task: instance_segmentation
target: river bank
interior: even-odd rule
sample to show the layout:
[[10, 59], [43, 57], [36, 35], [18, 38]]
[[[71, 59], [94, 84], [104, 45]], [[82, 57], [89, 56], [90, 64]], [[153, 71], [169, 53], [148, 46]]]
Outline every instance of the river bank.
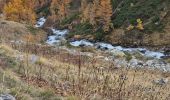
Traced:
[[[97, 54], [96, 53], [100, 52], [100, 53], [96, 58], [102, 59], [106, 61], [111, 61], [115, 62], [116, 66], [122, 67], [123, 66], [138, 67], [143, 68], [141, 67], [146, 67], [150, 69], [159, 69], [163, 71], [170, 71], [170, 65], [169, 63], [164, 61], [164, 58], [168, 58], [170, 55], [168, 54], [164, 51], [163, 50], [153, 51], [146, 48], [130, 48], [132, 47], [127, 48], [122, 46], [115, 46], [111, 44], [103, 42], [92, 42], [88, 40], [84, 39], [79, 40], [73, 39], [66, 40], [68, 39], [66, 38], [69, 33], [69, 30], [65, 29], [66, 30], [59, 30], [51, 27], [52, 35], [49, 35], [46, 42], [48, 45], [62, 48], [66, 49], [68, 51], [73, 54], [76, 54], [76, 49], [74, 48], [84, 48], [82, 49], [88, 48], [92, 49], [96, 52], [95, 53], [88, 51], [84, 51], [79, 54], [85, 55], [91, 57], [92, 57]], [[35, 26], [38, 28], [41, 28], [45, 22], [45, 18], [40, 18], [40, 20], [36, 23], [40, 23], [39, 24]], [[73, 48], [69, 48], [68, 45], [72, 47]]]

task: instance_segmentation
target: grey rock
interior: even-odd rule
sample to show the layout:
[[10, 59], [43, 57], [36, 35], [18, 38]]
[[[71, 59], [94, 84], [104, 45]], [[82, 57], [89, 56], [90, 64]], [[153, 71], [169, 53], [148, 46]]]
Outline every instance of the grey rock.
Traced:
[[104, 60], [107, 61], [113, 61], [114, 60], [114, 56], [107, 56], [109, 57], [104, 57]]
[[149, 60], [145, 62], [147, 63], [146, 64], [148, 68], [157, 69], [161, 70], [165, 72], [170, 71], [170, 67], [169, 64], [164, 62], [165, 61], [155, 60]]
[[60, 44], [59, 45], [61, 46], [67, 43], [67, 40], [65, 38], [61, 38], [60, 40]]
[[126, 54], [122, 51], [120, 51], [118, 50], [114, 49], [110, 51], [112, 54], [112, 55], [117, 56], [124, 57], [125, 55]]
[[24, 55], [20, 54], [19, 53], [16, 57], [16, 60], [19, 61], [23, 61], [24, 59]]
[[33, 64], [37, 62], [39, 60], [39, 56], [33, 55], [31, 55], [30, 60], [31, 63]]
[[0, 94], [0, 100], [16, 100], [15, 97], [11, 96], [13, 95], [7, 94]]
[[136, 59], [131, 59], [129, 62], [131, 66], [135, 66], [138, 65], [138, 60]]
[[114, 59], [114, 62], [115, 66], [120, 67], [126, 67], [128, 64], [126, 60], [124, 59]]
[[164, 78], [162, 78], [158, 80], [154, 80], [154, 84], [155, 83], [159, 85], [163, 85], [168, 83], [168, 79]]
[[132, 67], [144, 67], [144, 62], [136, 59], [134, 58], [129, 61], [129, 65]]

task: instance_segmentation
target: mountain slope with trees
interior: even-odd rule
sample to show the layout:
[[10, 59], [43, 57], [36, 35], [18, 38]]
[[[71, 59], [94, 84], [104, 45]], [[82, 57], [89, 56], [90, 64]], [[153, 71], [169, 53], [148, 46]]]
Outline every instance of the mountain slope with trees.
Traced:
[[[169, 11], [169, 0], [140, 0], [142, 1], [134, 0], [121, 0], [117, 1], [113, 0], [79, 0], [75, 1], [69, 1], [69, 5], [64, 8], [67, 13], [65, 13], [65, 17], [60, 19], [53, 17], [54, 15], [52, 12], [49, 18], [48, 16], [47, 26], [49, 25], [53, 25], [58, 27], [69, 28], [71, 32], [70, 37], [74, 37], [74, 35], [80, 35], [84, 37], [85, 39], [86, 35], [91, 35], [97, 40], [101, 40], [113, 43], [114, 44], [119, 44], [127, 46], [131, 46], [135, 45], [140, 46], [168, 46], [170, 42], [168, 38], [170, 38], [170, 34], [166, 31], [170, 29], [169, 24], [169, 20], [168, 20], [170, 16]], [[61, 7], [57, 8], [60, 9], [64, 9]], [[75, 6], [73, 5], [78, 5], [79, 3], [79, 6]], [[60, 13], [57, 15], [61, 14], [63, 13]], [[56, 0], [52, 1], [53, 2]]]
[[[154, 39], [148, 40], [147, 37], [158, 37], [156, 39], [165, 40], [164, 38], [169, 37], [169, 33], [165, 31], [170, 28], [168, 22], [169, 17], [169, 10], [170, 0], [139, 0], [141, 1], [135, 0], [62, 0], [64, 1], [56, 0], [32, 0], [30, 3], [30, 0], [6, 0], [0, 2], [1, 10], [3, 9], [3, 11], [7, 19], [18, 21], [22, 20], [29, 22], [34, 23], [35, 18], [42, 16], [47, 16], [47, 21], [45, 27], [52, 26], [56, 26], [65, 28], [69, 28], [71, 31], [71, 37], [77, 34], [82, 35], [92, 35], [98, 40], [102, 40], [111, 42], [114, 44], [124, 44], [124, 42], [134, 45], [136, 40], [136, 39], [141, 40], [135, 44], [138, 45], [168, 45], [169, 41], [165, 42], [155, 43]], [[118, 30], [122, 30], [124, 35], [119, 35]], [[120, 43], [115, 39], [114, 41], [114, 37], [118, 37]], [[111, 37], [113, 38], [102, 38], [105, 36]], [[124, 37], [128, 37], [128, 39], [124, 39]], [[163, 33], [166, 36], [162, 36]], [[155, 34], [161, 35], [157, 36]], [[142, 41], [147, 41], [146, 43]]]

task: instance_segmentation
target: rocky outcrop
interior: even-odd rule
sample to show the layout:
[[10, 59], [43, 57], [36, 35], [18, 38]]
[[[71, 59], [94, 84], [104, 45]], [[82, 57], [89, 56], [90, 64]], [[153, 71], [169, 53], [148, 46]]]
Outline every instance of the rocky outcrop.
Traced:
[[13, 95], [7, 94], [0, 94], [0, 100], [16, 100], [15, 97], [11, 96]]
[[155, 80], [153, 81], [154, 83], [159, 85], [163, 85], [167, 84], [169, 80], [165, 78], [160, 78], [162, 79]]

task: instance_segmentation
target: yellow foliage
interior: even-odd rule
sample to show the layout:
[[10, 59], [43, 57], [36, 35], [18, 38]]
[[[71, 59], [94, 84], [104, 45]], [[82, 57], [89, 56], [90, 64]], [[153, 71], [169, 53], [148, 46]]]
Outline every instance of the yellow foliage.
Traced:
[[144, 30], [144, 28], [142, 24], [138, 23], [136, 27], [136, 28], [140, 30]]
[[137, 24], [136, 28], [140, 30], [144, 30], [143, 23], [141, 19], [137, 19]]
[[71, 1], [72, 0], [52, 0], [52, 2], [50, 8], [52, 15], [54, 18], [54, 19], [62, 21], [60, 20], [62, 20], [68, 16], [69, 10], [69, 5]]
[[93, 0], [93, 2], [88, 4], [87, 7], [85, 4], [87, 4], [85, 1], [86, 0], [82, 0], [82, 6], [86, 8], [82, 8], [81, 11], [82, 9], [82, 22], [86, 22], [87, 21], [92, 25], [95, 27], [96, 26], [102, 26], [102, 27], [105, 32], [109, 31], [110, 27], [114, 27], [113, 26], [111, 23], [111, 21], [112, 11], [113, 13], [112, 8], [111, 0]]
[[144, 28], [142, 20], [140, 19], [141, 18], [137, 19], [137, 24], [138, 25], [134, 26], [131, 24], [126, 28], [128, 31], [133, 30], [135, 27], [139, 30], [144, 30]]
[[129, 31], [134, 29], [134, 27], [131, 23], [126, 29]]
[[34, 23], [36, 18], [36, 16], [34, 12], [33, 7], [31, 7], [31, 6], [27, 0], [12, 0], [6, 5], [5, 6], [3, 11], [5, 15], [8, 20], [19, 21], [19, 22], [24, 21], [31, 22], [29, 23]]
[[141, 18], [137, 19], [137, 23], [143, 23], [141, 19], [139, 19]]

